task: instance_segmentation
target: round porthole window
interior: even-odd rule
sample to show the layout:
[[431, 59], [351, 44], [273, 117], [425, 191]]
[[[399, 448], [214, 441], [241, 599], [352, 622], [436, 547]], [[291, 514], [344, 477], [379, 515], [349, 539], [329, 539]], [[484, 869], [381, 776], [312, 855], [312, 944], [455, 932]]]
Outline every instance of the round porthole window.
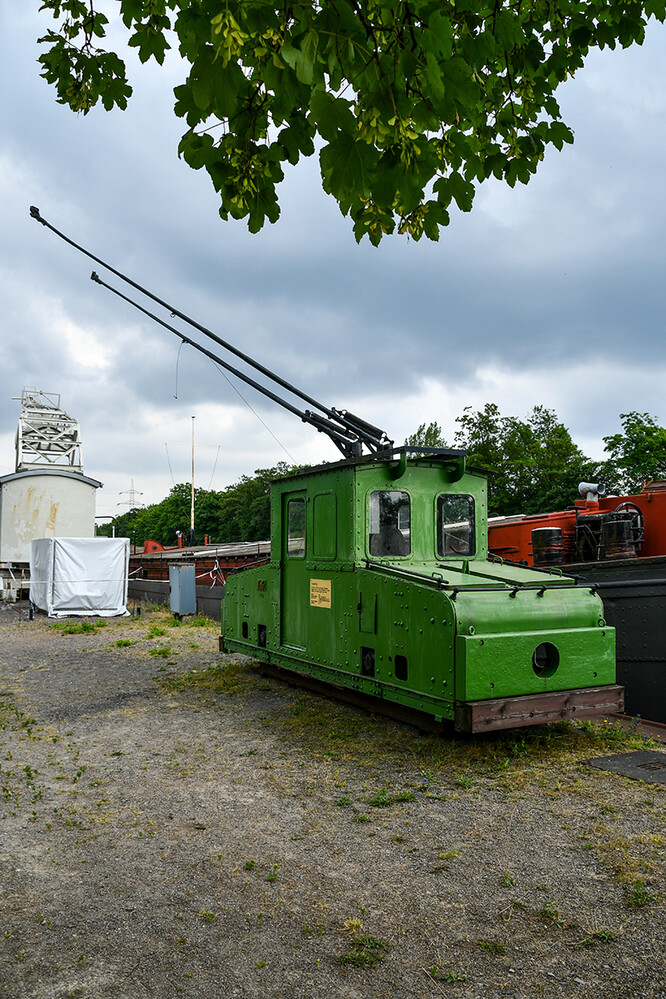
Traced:
[[534, 671], [538, 677], [548, 678], [552, 676], [557, 670], [559, 663], [559, 653], [557, 647], [553, 644], [549, 642], [545, 642], [538, 645], [533, 654], [532, 659], [532, 663]]

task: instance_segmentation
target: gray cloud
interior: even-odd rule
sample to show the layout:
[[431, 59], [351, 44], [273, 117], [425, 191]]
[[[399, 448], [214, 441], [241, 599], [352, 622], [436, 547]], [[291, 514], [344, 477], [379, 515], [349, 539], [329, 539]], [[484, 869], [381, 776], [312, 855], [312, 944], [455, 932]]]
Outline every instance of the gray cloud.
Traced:
[[[145, 496], [157, 500], [172, 485], [163, 444], [186, 448], [189, 416], [205, 406], [209, 425], [200, 427], [203, 485], [207, 485], [220, 438], [225, 437], [224, 457], [215, 472], [229, 480], [286, 457], [213, 366], [177, 341], [88, 280], [93, 265], [28, 218], [28, 206], [33, 202], [52, 223], [128, 274], [326, 403], [346, 406], [380, 423], [399, 441], [422, 420], [440, 419], [453, 433], [455, 414], [465, 405], [502, 400], [503, 410], [523, 416], [537, 402], [552, 405], [571, 430], [591, 445], [618, 428], [618, 413], [639, 407], [663, 419], [664, 315], [661, 292], [664, 203], [661, 193], [666, 154], [663, 28], [652, 24], [643, 48], [593, 55], [584, 71], [561, 91], [564, 119], [576, 129], [575, 147], [549, 153], [533, 183], [512, 191], [492, 181], [481, 187], [473, 213], [455, 216], [437, 244], [390, 240], [378, 249], [357, 244], [333, 202], [320, 189], [314, 160], [290, 171], [283, 187], [281, 221], [254, 237], [240, 223], [221, 223], [207, 177], [191, 171], [175, 156], [181, 126], [171, 112], [179, 68], [174, 58], [165, 71], [136, 68], [134, 101], [126, 113], [95, 111], [82, 118], [59, 106], [38, 73], [36, 37], [45, 30], [45, 20], [12, 0], [2, 8], [1, 73], [6, 95], [0, 139], [0, 286], [2, 293], [0, 431], [13, 434], [19, 407], [11, 400], [25, 384], [62, 393], [63, 404], [82, 424], [87, 470], [108, 482], [108, 494], [146, 479]], [[323, 439], [251, 392], [240, 389], [300, 461], [330, 454]], [[0, 466], [12, 465], [14, 455], [2, 455]]]

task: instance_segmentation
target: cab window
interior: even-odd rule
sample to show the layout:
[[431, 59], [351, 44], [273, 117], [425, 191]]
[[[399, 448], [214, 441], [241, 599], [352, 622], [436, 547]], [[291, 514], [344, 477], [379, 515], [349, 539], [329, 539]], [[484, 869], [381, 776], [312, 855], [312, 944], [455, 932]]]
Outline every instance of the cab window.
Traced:
[[437, 502], [437, 552], [438, 556], [455, 557], [471, 556], [475, 554], [475, 508], [473, 496], [462, 494], [445, 494], [439, 496]]
[[301, 558], [305, 556], [305, 500], [301, 498], [289, 499], [287, 510], [287, 530], [288, 536], [287, 553], [290, 558]]
[[369, 498], [368, 521], [369, 530], [368, 547], [370, 556], [402, 556], [409, 555], [411, 550], [410, 498], [407, 493], [399, 491], [382, 491], [371, 492]]

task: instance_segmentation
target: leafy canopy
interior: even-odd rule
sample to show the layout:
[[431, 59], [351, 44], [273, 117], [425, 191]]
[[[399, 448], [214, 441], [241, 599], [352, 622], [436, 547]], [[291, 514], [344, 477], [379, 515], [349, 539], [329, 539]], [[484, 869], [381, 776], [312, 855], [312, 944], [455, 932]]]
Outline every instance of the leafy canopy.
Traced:
[[609, 492], [617, 491], [620, 477], [613, 461], [596, 462], [586, 457], [554, 412], [542, 406], [535, 406], [524, 421], [514, 416], [503, 416], [495, 403], [488, 403], [476, 413], [468, 406], [456, 420], [457, 426], [454, 445], [467, 451], [469, 465], [486, 471], [489, 476], [489, 515], [528, 514], [568, 508], [578, 498], [578, 485], [581, 481], [604, 482]]
[[[294, 473], [295, 468], [281, 462], [273, 468], [256, 470], [254, 477], [243, 475], [238, 482], [221, 491], [195, 488], [195, 544], [203, 544], [207, 535], [216, 543], [267, 540], [270, 536], [270, 483], [275, 477]], [[182, 483], [173, 486], [166, 498], [145, 508], [131, 510], [117, 518], [116, 533], [120, 536], [129, 537], [140, 546], [147, 539], [152, 539], [166, 546], [175, 546], [178, 531], [188, 538], [190, 526], [191, 485]], [[113, 526], [108, 524], [99, 528], [100, 535], [110, 536]]]
[[[665, 20], [666, 0], [441, 0], [303, 0], [278, 4], [254, 0], [118, 0], [119, 16], [142, 63], [154, 59], [162, 65], [167, 49], [176, 45], [188, 69], [186, 80], [175, 89], [175, 112], [188, 125], [178, 150], [192, 168], [206, 169], [221, 199], [221, 218], [246, 219], [252, 233], [280, 217], [276, 188], [284, 176], [284, 167], [318, 151], [323, 186], [351, 220], [357, 241], [366, 234], [374, 245], [393, 231], [437, 240], [453, 203], [470, 211], [477, 184], [492, 175], [513, 185], [529, 181], [548, 147], [573, 142], [571, 130], [562, 122], [555, 92], [559, 84], [577, 72], [590, 49], [641, 44], [649, 17]], [[108, 18], [94, 7], [94, 0], [41, 0], [58, 24], [43, 36], [42, 76], [57, 88], [57, 100], [85, 114], [100, 100], [106, 109], [126, 107], [131, 90], [121, 56], [98, 47], [107, 32]]]
[[639, 492], [646, 481], [666, 479], [666, 428], [659, 426], [651, 414], [632, 412], [620, 415], [624, 432], [603, 438], [607, 451], [617, 466], [623, 486], [630, 493]]
[[405, 439], [405, 445], [412, 446], [442, 448], [448, 447], [442, 432], [440, 425], [436, 422], [432, 422], [427, 425], [423, 422], [416, 431]]

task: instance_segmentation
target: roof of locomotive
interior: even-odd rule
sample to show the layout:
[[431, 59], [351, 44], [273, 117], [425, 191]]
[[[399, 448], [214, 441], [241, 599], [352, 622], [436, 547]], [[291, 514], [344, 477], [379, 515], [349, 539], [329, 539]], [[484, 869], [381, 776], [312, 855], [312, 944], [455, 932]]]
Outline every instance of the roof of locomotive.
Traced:
[[[394, 463], [398, 460], [410, 459], [410, 463], [439, 464], [446, 464], [450, 462], [457, 462], [466, 457], [466, 450], [447, 448], [433, 448], [404, 445], [374, 454], [327, 463], [315, 466], [306, 466], [286, 475], [277, 477], [272, 481], [277, 482], [287, 481], [297, 476], [312, 475], [330, 471], [348, 468], [359, 468], [380, 463]], [[467, 467], [466, 471], [472, 473], [478, 470]]]

